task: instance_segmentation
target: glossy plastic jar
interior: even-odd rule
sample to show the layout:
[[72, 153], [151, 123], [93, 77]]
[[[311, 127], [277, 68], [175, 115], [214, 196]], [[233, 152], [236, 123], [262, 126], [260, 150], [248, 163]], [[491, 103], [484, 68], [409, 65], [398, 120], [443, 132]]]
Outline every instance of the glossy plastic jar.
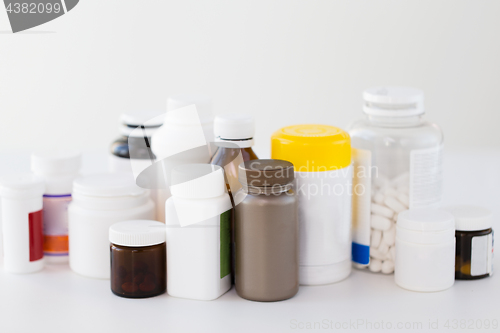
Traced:
[[235, 194], [236, 209], [235, 230], [235, 288], [240, 297], [255, 301], [280, 301], [293, 297], [299, 290], [299, 242], [298, 201], [292, 185], [294, 178], [294, 167], [290, 162], [279, 160], [254, 160], [242, 163], [239, 167], [239, 177], [243, 189]]
[[141, 220], [133, 220], [116, 223], [112, 225], [109, 230], [111, 269], [111, 289], [114, 294], [122, 297], [131, 298], [143, 298], [156, 296], [166, 292], [166, 240], [165, 225], [159, 221]]
[[482, 207], [467, 205], [459, 205], [443, 208], [455, 217], [456, 256], [455, 269], [455, 279], [462, 280], [475, 280], [491, 276], [493, 272], [492, 261], [493, 263], [493, 246], [492, 213], [487, 209]]
[[[369, 266], [370, 271], [375, 272], [392, 273], [394, 268], [395, 225], [399, 213], [409, 208], [426, 207], [439, 207], [442, 195], [442, 158], [443, 134], [438, 126], [424, 120], [423, 92], [417, 89], [401, 87], [378, 87], [365, 90], [363, 94], [365, 117], [351, 125], [349, 130], [353, 149], [354, 165], [360, 164], [365, 170], [355, 169], [354, 174], [364, 171], [367, 177], [371, 177], [371, 190], [367, 191], [368, 200], [364, 202], [358, 201], [353, 202], [356, 209], [353, 222], [353, 260], [360, 268]], [[369, 214], [357, 214], [363, 211]], [[365, 163], [358, 163], [362, 158]]]
[[81, 275], [93, 278], [110, 279], [109, 261], [109, 227], [118, 222], [137, 219], [154, 220], [154, 205], [149, 196], [149, 191], [137, 186], [131, 174], [127, 173], [108, 173], [83, 176], [76, 179], [73, 184], [73, 200], [68, 207], [69, 235], [69, 263], [72, 270]]

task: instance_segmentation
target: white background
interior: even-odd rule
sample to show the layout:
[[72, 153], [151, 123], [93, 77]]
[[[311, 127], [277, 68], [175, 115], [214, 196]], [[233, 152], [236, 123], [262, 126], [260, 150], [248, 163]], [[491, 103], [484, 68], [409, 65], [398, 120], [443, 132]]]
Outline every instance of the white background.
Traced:
[[474, 0], [363, 1], [271, 0], [256, 1], [188, 0], [169, 1], [149, 0], [82, 0], [71, 12], [53, 21], [23, 33], [11, 34], [6, 12], [0, 9], [0, 150], [28, 151], [39, 148], [56, 147], [106, 151], [118, 133], [117, 120], [120, 112], [141, 109], [164, 109], [168, 94], [200, 93], [213, 96], [215, 113], [250, 112], [257, 120], [256, 149], [263, 155], [269, 155], [269, 139], [272, 132], [282, 126], [299, 123], [323, 123], [344, 127], [352, 120], [361, 116], [361, 91], [368, 87], [381, 84], [408, 85], [422, 88], [426, 95], [427, 118], [443, 126], [447, 148], [476, 147], [500, 148], [500, 117], [498, 96], [500, 91], [500, 1]]

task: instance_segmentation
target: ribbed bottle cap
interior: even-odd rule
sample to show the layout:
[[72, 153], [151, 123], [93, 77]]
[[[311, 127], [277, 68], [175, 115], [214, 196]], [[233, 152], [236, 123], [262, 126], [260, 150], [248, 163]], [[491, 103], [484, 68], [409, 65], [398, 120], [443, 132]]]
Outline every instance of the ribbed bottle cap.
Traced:
[[465, 231], [473, 231], [484, 230], [492, 228], [493, 222], [493, 215], [491, 211], [486, 208], [478, 206], [468, 205], [458, 205], [442, 208], [446, 211], [452, 214], [455, 218], [455, 226], [456, 230]]
[[104, 173], [100, 174], [96, 174], [78, 177], [73, 183], [73, 193], [89, 196], [106, 197], [127, 196], [138, 196], [143, 194], [146, 190], [137, 186], [133, 176], [131, 173]]
[[160, 244], [166, 242], [166, 237], [165, 224], [157, 221], [145, 220], [132, 220], [115, 223], [109, 228], [109, 241], [114, 244], [124, 246], [136, 247], [149, 246]]
[[238, 177], [241, 184], [256, 187], [270, 187], [278, 185], [281, 186], [289, 184], [294, 181], [294, 168], [293, 164], [287, 161], [274, 159], [259, 159], [244, 162], [240, 164], [239, 168]]
[[305, 124], [303, 125], [295, 125], [282, 128], [273, 133], [271, 140], [272, 148], [272, 158], [290, 161], [294, 166], [296, 172], [319, 172], [335, 170], [347, 167], [351, 164], [351, 146], [349, 134], [341, 129], [333, 126], [317, 124]]
[[81, 154], [77, 151], [61, 151], [55, 150], [53, 151], [44, 151], [36, 152], [31, 155], [31, 167], [32, 171], [38, 174], [59, 176], [70, 175], [76, 175], [79, 171], [81, 167]]
[[44, 192], [45, 188], [44, 181], [43, 177], [36, 175], [32, 173], [23, 173], [19, 174], [16, 174], [0, 177], [0, 196], [15, 198], [25, 198], [37, 196], [42, 196]]
[[424, 95], [422, 91], [418, 89], [407, 87], [397, 87], [385, 86], [383, 87], [375, 87], [367, 89], [363, 92], [364, 105], [363, 108], [364, 112], [369, 115], [379, 116], [402, 117], [424, 114]]
[[200, 199], [205, 198], [210, 198], [220, 196], [224, 194], [226, 189], [223, 170], [220, 166], [207, 164], [188, 164], [175, 167], [172, 170], [172, 185], [170, 188], [173, 196], [187, 198], [196, 198]]
[[224, 140], [241, 140], [250, 139], [254, 137], [255, 128], [254, 123], [254, 119], [251, 115], [245, 114], [226, 114], [224, 115], [220, 115], [215, 117], [214, 124], [214, 133], [215, 137]]

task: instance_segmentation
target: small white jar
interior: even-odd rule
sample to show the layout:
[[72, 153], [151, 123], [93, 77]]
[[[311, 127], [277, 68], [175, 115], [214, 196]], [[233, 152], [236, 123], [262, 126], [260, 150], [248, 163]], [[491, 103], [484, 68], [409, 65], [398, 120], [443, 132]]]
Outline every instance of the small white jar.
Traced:
[[167, 200], [165, 209], [166, 213], [167, 273], [167, 291], [170, 296], [198, 300], [215, 300], [231, 288], [230, 235], [230, 223], [232, 211], [231, 201], [227, 192], [222, 167], [204, 164], [190, 164], [173, 168], [172, 175], [173, 186], [171, 186], [172, 196]]
[[2, 209], [3, 233], [4, 261], [4, 267], [6, 271], [19, 274], [31, 273], [39, 271], [44, 268], [43, 245], [43, 217], [42, 208], [43, 204], [42, 197], [45, 188], [43, 178], [33, 174], [30, 173], [5, 176], [0, 179], [0, 193]]
[[454, 284], [455, 276], [455, 223], [453, 215], [442, 210], [420, 208], [401, 212], [398, 217], [396, 235], [395, 281], [398, 286], [408, 290], [423, 292], [433, 292], [448, 289]]
[[93, 278], [110, 279], [110, 258], [109, 229], [112, 224], [120, 221], [141, 219], [148, 220], [154, 220], [154, 205], [149, 196], [149, 191], [137, 186], [131, 174], [122, 173], [114, 174], [98, 174], [77, 178], [73, 184], [73, 200], [68, 209], [69, 225], [69, 261], [71, 269], [81, 275]]

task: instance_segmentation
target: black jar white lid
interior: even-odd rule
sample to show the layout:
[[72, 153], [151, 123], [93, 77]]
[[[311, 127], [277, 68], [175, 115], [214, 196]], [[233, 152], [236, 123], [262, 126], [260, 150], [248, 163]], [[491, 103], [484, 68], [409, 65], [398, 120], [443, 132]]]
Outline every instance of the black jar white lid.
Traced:
[[109, 230], [109, 239], [112, 244], [131, 247], [140, 247], [157, 245], [166, 242], [166, 235], [165, 224], [157, 221], [147, 220], [131, 220], [127, 221], [119, 222], [112, 225]]
[[475, 231], [486, 230], [492, 228], [493, 220], [492, 212], [488, 209], [483, 207], [470, 205], [456, 205], [443, 208], [443, 210], [447, 211], [452, 214], [455, 218], [455, 229], [458, 231]]

